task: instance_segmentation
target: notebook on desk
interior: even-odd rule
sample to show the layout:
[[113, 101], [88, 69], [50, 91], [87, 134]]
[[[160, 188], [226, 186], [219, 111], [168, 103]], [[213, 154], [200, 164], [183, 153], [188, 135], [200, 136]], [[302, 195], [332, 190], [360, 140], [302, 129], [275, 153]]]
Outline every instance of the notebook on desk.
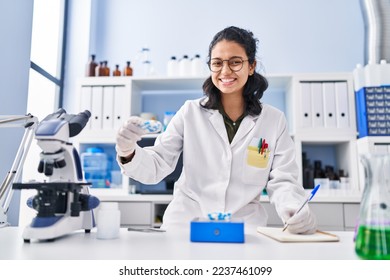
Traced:
[[293, 234], [288, 231], [282, 231], [282, 228], [270, 227], [257, 227], [257, 232], [269, 237], [280, 242], [339, 242], [339, 236], [326, 232], [318, 231], [313, 234]]

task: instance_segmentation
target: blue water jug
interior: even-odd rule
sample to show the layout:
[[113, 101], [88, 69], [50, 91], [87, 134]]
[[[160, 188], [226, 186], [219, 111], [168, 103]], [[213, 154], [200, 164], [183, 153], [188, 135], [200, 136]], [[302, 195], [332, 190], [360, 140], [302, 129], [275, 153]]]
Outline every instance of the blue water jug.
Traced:
[[102, 148], [96, 147], [87, 148], [86, 152], [81, 154], [81, 161], [83, 166], [85, 181], [92, 183], [92, 188], [106, 188], [110, 187], [109, 168], [109, 163], [107, 155], [104, 152]]

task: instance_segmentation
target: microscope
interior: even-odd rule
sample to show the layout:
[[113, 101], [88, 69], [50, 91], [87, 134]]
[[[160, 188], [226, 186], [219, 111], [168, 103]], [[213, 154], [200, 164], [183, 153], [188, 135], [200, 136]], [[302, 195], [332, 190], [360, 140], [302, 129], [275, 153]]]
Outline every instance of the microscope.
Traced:
[[78, 230], [84, 230], [87, 234], [95, 225], [93, 209], [99, 205], [99, 201], [96, 197], [89, 195], [89, 187], [90, 183], [85, 182], [83, 178], [82, 167], [79, 154], [69, 139], [79, 134], [87, 123], [92, 114], [87, 110], [76, 115], [68, 114], [64, 109], [60, 109], [44, 118], [38, 125], [35, 132], [35, 137], [38, 145], [42, 150], [38, 167], [38, 172], [43, 174], [48, 178], [42, 182], [16, 183], [13, 184], [13, 189], [37, 189], [37, 194], [27, 200], [27, 205], [37, 211], [37, 215], [25, 229], [23, 233], [23, 238], [25, 242], [30, 242], [30, 240], [43, 240], [52, 241], [57, 238]]

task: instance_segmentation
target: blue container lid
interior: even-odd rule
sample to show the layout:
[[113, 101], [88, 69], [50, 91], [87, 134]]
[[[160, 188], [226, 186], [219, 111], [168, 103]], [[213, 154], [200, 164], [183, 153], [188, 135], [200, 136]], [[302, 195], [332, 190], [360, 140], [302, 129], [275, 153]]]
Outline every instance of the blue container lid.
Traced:
[[86, 152], [91, 153], [102, 153], [104, 152], [102, 148], [98, 147], [90, 147], [86, 149]]

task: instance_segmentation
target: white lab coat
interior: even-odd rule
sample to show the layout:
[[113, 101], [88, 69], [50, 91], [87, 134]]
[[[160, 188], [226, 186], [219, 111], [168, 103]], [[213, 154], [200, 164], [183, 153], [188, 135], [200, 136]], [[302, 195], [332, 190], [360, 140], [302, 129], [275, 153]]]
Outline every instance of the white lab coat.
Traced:
[[[297, 183], [298, 168], [295, 158], [295, 151], [293, 141], [289, 135], [285, 117], [283, 113], [274, 107], [264, 104], [261, 114], [257, 116], [246, 116], [242, 121], [238, 130], [230, 144], [222, 116], [218, 110], [205, 109], [199, 105], [200, 99], [188, 101], [184, 104], [172, 119], [165, 132], [158, 136], [153, 147], [136, 147], [135, 155], [131, 162], [123, 165], [119, 163], [123, 172], [130, 177], [145, 184], [154, 184], [160, 181], [174, 170], [181, 152], [183, 152], [183, 168], [181, 176], [175, 184], [173, 199], [166, 210], [163, 219], [163, 227], [188, 223], [196, 217], [207, 217], [208, 213], [219, 212], [230, 212], [234, 218], [243, 218], [246, 224], [261, 225], [266, 225], [267, 219], [267, 213], [258, 200], [265, 186], [272, 202], [276, 206], [276, 210], [280, 214], [284, 207], [291, 206], [297, 208], [304, 198], [305, 193], [302, 187]], [[269, 159], [268, 164], [264, 169], [248, 165], [246, 160], [248, 146], [260, 138], [267, 140], [269, 151]]]

